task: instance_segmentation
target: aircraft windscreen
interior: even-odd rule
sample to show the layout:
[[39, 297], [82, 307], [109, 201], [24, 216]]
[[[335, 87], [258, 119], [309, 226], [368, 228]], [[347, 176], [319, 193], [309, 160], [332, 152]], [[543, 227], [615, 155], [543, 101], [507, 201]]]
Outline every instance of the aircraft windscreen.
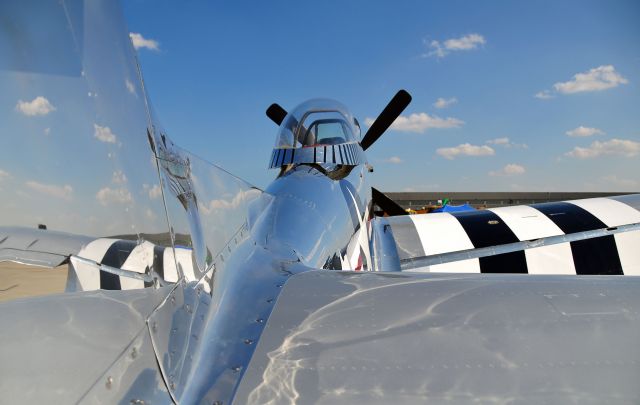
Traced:
[[287, 115], [279, 129], [275, 148], [297, 148], [322, 144], [333, 144], [357, 142], [360, 135], [357, 121], [344, 105], [334, 100], [326, 99], [313, 99], [299, 105]]
[[304, 132], [304, 136], [299, 140], [303, 147], [305, 146], [324, 145], [333, 145], [347, 142], [353, 140], [353, 137], [348, 127], [348, 124], [341, 118], [318, 118], [314, 116], [322, 113], [310, 114], [306, 121], [309, 122], [308, 129]]
[[345, 106], [335, 100], [325, 99], [312, 99], [301, 104], [287, 114], [279, 128], [269, 165], [270, 168], [280, 168], [298, 164], [314, 164], [327, 165], [335, 167], [354, 166], [364, 162], [363, 151], [359, 143], [360, 137], [360, 128], [357, 121]]
[[337, 120], [338, 121], [318, 122], [314, 122], [315, 135], [319, 143], [324, 143], [334, 139], [341, 142], [346, 142], [346, 134], [345, 125], [343, 121]]

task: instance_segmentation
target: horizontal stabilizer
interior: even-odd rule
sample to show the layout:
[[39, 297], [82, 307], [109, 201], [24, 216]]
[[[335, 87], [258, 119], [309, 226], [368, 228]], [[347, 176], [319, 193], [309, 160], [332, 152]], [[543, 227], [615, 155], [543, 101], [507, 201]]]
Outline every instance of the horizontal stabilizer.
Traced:
[[597, 278], [501, 275], [448, 274], [308, 272], [291, 277], [282, 292], [248, 366], [234, 400], [238, 403], [293, 403], [302, 399], [304, 403], [495, 403], [517, 399], [517, 403], [637, 403], [637, 342], [640, 335], [640, 319], [634, 315], [640, 311], [640, 278], [601, 277]]
[[171, 399], [162, 376], [146, 322], [148, 318], [167, 297], [172, 286], [162, 288], [151, 288], [135, 291], [97, 291], [56, 295], [8, 302], [0, 304], [0, 323], [12, 326], [4, 328], [0, 338], [0, 356], [2, 363], [0, 370], [0, 385], [4, 398], [13, 403], [116, 403], [128, 403], [142, 395], [146, 403], [170, 403]]

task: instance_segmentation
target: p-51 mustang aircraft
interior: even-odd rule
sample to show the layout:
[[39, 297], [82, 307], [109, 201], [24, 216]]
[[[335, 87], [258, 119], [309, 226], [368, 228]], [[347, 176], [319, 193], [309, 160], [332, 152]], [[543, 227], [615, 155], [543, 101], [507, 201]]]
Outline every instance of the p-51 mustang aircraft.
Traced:
[[[640, 401], [640, 278], [640, 195], [518, 206], [471, 212], [410, 215], [368, 184], [369, 165], [365, 153], [412, 101], [407, 91], [398, 92], [362, 137], [359, 123], [340, 102], [312, 99], [289, 111], [274, 103], [266, 113], [279, 127], [268, 167], [278, 171], [275, 180], [262, 191], [175, 145], [153, 112], [120, 9], [115, 2], [104, 0], [25, 1], [11, 0], [0, 3], [0, 107], [3, 147], [0, 151], [0, 259], [32, 266], [69, 268], [65, 293], [0, 303], [0, 402], [111, 403], [400, 403], [433, 402], [636, 403]], [[374, 217], [374, 205], [389, 216]]]

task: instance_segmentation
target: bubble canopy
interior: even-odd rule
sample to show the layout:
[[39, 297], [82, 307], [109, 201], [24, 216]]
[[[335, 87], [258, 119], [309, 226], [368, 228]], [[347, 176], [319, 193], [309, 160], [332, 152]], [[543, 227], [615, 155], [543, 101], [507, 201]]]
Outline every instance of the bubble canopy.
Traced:
[[352, 165], [360, 164], [362, 151], [359, 145], [360, 135], [360, 127], [358, 122], [345, 106], [339, 102], [331, 99], [311, 99], [299, 105], [287, 114], [279, 128], [274, 149], [272, 154], [270, 168], [279, 167], [287, 164], [302, 163], [328, 163]]

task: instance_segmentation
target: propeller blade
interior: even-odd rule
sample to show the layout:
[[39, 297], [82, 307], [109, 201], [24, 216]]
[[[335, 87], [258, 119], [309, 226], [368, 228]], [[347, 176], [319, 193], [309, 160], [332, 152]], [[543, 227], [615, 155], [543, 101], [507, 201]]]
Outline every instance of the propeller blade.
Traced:
[[372, 199], [374, 203], [379, 207], [389, 216], [409, 215], [400, 205], [399, 205], [388, 197], [383, 193], [376, 189], [372, 187]]
[[287, 114], [287, 111], [278, 104], [277, 103], [273, 103], [267, 108], [266, 113], [267, 117], [269, 118], [278, 125], [280, 125], [283, 121]]
[[378, 140], [378, 139], [404, 110], [408, 106], [412, 99], [411, 95], [406, 90], [399, 90], [370, 127], [364, 137], [361, 143], [363, 150], [367, 149]]

